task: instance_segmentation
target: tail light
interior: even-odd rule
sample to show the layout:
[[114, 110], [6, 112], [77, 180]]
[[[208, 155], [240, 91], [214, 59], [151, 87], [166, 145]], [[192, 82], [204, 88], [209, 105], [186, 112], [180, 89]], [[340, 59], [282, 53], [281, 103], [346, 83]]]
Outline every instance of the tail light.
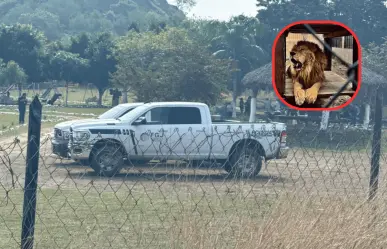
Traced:
[[280, 136], [280, 140], [281, 146], [286, 146], [286, 143], [287, 135], [286, 131], [282, 131]]

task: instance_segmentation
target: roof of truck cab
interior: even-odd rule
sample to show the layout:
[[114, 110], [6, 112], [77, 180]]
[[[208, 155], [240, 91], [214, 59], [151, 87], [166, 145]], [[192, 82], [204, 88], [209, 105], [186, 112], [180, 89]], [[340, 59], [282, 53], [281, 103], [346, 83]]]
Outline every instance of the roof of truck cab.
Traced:
[[154, 106], [201, 106], [205, 107], [208, 106], [204, 103], [198, 102], [188, 102], [176, 101], [174, 102], [151, 102], [145, 103], [145, 105]]
[[130, 103], [118, 104], [121, 106], [130, 107], [134, 106], [138, 106], [143, 104], [145, 104], [141, 102], [138, 102], [134, 103]]

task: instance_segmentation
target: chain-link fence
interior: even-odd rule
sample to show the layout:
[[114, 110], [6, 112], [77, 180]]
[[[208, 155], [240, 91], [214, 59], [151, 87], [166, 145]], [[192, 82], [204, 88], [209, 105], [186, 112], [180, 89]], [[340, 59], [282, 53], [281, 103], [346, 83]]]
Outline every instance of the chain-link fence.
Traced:
[[0, 248], [29, 248], [32, 244], [37, 248], [299, 248], [384, 248], [387, 244], [384, 230], [386, 209], [383, 200], [387, 182], [382, 168], [386, 163], [386, 138], [382, 129], [382, 99], [380, 94], [376, 97], [373, 129], [361, 128], [343, 121], [333, 120], [326, 130], [320, 130], [320, 122], [313, 119], [276, 122], [238, 123], [212, 123], [205, 116], [205, 107], [201, 116], [202, 122], [195, 122], [195, 115], [185, 110], [170, 123], [140, 115], [135, 125], [128, 125], [135, 120], [100, 121], [74, 125], [71, 130], [40, 130], [41, 106], [35, 101], [31, 106], [28, 137], [23, 136], [11, 140], [3, 139], [0, 149], [0, 208]]

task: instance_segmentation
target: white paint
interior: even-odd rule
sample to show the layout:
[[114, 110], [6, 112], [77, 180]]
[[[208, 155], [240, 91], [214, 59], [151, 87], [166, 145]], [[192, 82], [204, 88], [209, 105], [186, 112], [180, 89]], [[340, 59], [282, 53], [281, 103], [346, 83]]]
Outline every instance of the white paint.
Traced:
[[320, 129], [322, 130], [326, 130], [328, 128], [329, 118], [330, 111], [323, 111], [322, 114]]
[[366, 129], [369, 127], [370, 119], [370, 104], [366, 104], [365, 107], [365, 111], [363, 123], [363, 128]]
[[250, 114], [249, 121], [250, 123], [255, 122], [256, 116], [256, 103], [257, 99], [255, 95], [254, 97], [251, 98], [250, 109]]

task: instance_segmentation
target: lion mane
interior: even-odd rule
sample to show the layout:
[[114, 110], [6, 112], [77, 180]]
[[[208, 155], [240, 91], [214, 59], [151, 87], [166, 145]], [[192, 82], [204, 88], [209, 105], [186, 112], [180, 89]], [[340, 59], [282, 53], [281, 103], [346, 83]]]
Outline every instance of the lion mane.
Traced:
[[[323, 85], [325, 79], [324, 70], [327, 65], [327, 57], [318, 45], [312, 42], [306, 41], [298, 41], [293, 47], [290, 53], [292, 59], [287, 61], [286, 70], [288, 77], [299, 81], [303, 85], [304, 89], [310, 88], [315, 83], [319, 82]], [[296, 67], [297, 65], [301, 65], [298, 71]]]

